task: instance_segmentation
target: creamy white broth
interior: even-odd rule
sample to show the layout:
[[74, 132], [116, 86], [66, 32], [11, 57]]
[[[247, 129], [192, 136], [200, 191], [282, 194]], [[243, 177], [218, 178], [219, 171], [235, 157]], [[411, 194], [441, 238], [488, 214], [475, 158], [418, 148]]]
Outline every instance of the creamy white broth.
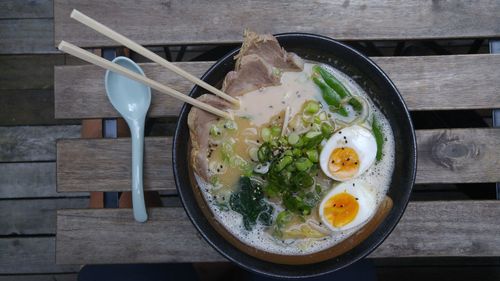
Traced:
[[[234, 115], [248, 119], [255, 128], [250, 135], [253, 139], [258, 138], [258, 132], [260, 128], [268, 123], [271, 117], [280, 114], [289, 106], [291, 112], [290, 117], [300, 112], [303, 105], [307, 100], [316, 100], [322, 103], [324, 107], [329, 108], [323, 101], [320, 90], [310, 78], [314, 64], [306, 63], [302, 72], [283, 72], [281, 79], [281, 85], [263, 88], [246, 94], [240, 97], [241, 105], [239, 109], [233, 111]], [[220, 202], [220, 195], [224, 193], [227, 199], [232, 188], [226, 189], [203, 182], [200, 178], [196, 177], [205, 198], [208, 202], [215, 218], [221, 223], [235, 236], [248, 245], [268, 252], [289, 255], [299, 255], [313, 253], [333, 246], [352, 234], [362, 226], [342, 232], [329, 232], [325, 237], [317, 238], [278, 240], [270, 235], [265, 226], [258, 224], [250, 231], [245, 230], [242, 224], [242, 217], [239, 213], [226, 209], [222, 210], [215, 202]], [[394, 138], [388, 121], [378, 110], [359, 86], [346, 75], [330, 66], [329, 70], [355, 95], [364, 97], [369, 104], [372, 113], [379, 122], [386, 139], [383, 148], [383, 157], [381, 161], [374, 163], [364, 174], [352, 181], [368, 183], [372, 192], [376, 195], [378, 205], [380, 204], [388, 190], [394, 166]], [[348, 107], [351, 117], [345, 118], [335, 113], [331, 114], [331, 118], [347, 122], [355, 118], [352, 108]], [[282, 206], [266, 199], [274, 208], [274, 216], [283, 210]], [[322, 187], [327, 191], [337, 185]], [[311, 217], [317, 216], [317, 208], [315, 208]], [[365, 126], [370, 129], [370, 124], [360, 124]], [[325, 228], [317, 227], [323, 232]], [[342, 128], [337, 126], [337, 130]], [[255, 141], [253, 145], [258, 145]]]

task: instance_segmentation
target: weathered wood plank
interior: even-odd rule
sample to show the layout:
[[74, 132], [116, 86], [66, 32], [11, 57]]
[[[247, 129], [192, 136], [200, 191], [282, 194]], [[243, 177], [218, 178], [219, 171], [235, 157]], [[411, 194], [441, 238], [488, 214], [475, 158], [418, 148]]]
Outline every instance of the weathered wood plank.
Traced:
[[[57, 142], [57, 188], [59, 192], [72, 191], [108, 191], [119, 190], [126, 191], [130, 190], [131, 182], [130, 166], [131, 162], [131, 148], [130, 139], [125, 138], [117, 139], [96, 139], [62, 140]], [[175, 190], [171, 160], [171, 138], [158, 137], [146, 138], [144, 161], [144, 190]]]
[[[107, 98], [104, 87], [104, 78], [105, 71], [90, 65], [78, 66], [56, 67], [54, 72], [55, 80], [54, 84], [55, 106], [55, 118], [89, 118], [120, 117], [118, 113], [112, 106]], [[140, 64], [149, 78], [171, 86], [171, 87], [184, 93], [188, 93], [193, 86], [189, 81], [155, 64], [150, 63]], [[170, 116], [177, 116], [182, 104], [177, 100], [163, 94], [153, 91], [152, 103], [149, 112], [149, 116], [153, 117]], [[186, 63], [175, 63], [180, 67], [198, 77], [211, 66], [212, 62], [193, 63], [188, 62]], [[80, 106], [91, 105], [87, 110], [80, 109]]]
[[[57, 244], [56, 258], [58, 264], [157, 262], [180, 262], [219, 261], [224, 260], [209, 245], [203, 242], [181, 208], [155, 208], [149, 210], [150, 218], [146, 224], [135, 223], [130, 209], [101, 210], [58, 210], [57, 227]], [[438, 201], [434, 202], [411, 202], [399, 224], [389, 237], [370, 257], [418, 257], [441, 256], [498, 256], [500, 252], [500, 238], [498, 234], [500, 227], [496, 222], [500, 212], [500, 202], [494, 201]], [[118, 240], [122, 243], [113, 243]]]
[[[484, 182], [496, 182], [500, 181], [499, 167], [500, 163], [500, 130], [496, 129], [459, 129], [437, 130], [417, 130], [418, 159], [417, 178], [417, 183], [443, 183], [452, 182], [461, 183]], [[458, 179], [455, 181], [449, 181], [453, 179]]]
[[21, 200], [0, 200], [0, 212], [3, 216], [0, 216], [0, 235], [20, 235], [49, 234], [55, 234], [56, 228], [56, 210], [61, 209], [87, 208], [88, 204], [88, 198], [69, 198], [47, 199], [40, 199]]
[[56, 166], [55, 162], [41, 162], [37, 163], [0, 163], [0, 198], [6, 199], [17, 198], [33, 198], [56, 197], [88, 196], [88, 193], [60, 193], [56, 192]]
[[34, 18], [53, 18], [53, 0], [31, 0], [27, 1], [11, 0], [4, 0], [0, 2], [0, 19], [11, 19]]
[[385, 242], [369, 257], [411, 257], [434, 256], [498, 256], [500, 252], [500, 242], [498, 218], [500, 214], [500, 201], [432, 201], [430, 202], [410, 202], [401, 221]]
[[53, 69], [55, 65], [60, 65], [64, 64], [65, 57], [62, 55], [12, 55], [10, 56], [0, 56], [0, 78], [0, 90], [27, 90], [31, 89], [35, 90], [48, 89], [52, 89], [54, 82], [54, 73]]
[[500, 107], [500, 96], [499, 92], [500, 84], [498, 77], [500, 70], [500, 55], [453, 55], [449, 56], [398, 57], [378, 57], [373, 59], [389, 76], [401, 93], [410, 110], [478, 109], [483, 108], [495, 108]]
[[[425, 57], [379, 57], [373, 58], [389, 75], [398, 87], [410, 110], [476, 109], [500, 107], [500, 96], [498, 92], [500, 82], [495, 75], [500, 72], [500, 55], [488, 55], [429, 56]], [[118, 117], [119, 115], [110, 104], [105, 94], [103, 77], [105, 72], [96, 66], [61, 66], [55, 68], [55, 118], [79, 118]], [[147, 63], [141, 65], [148, 77], [171, 86], [184, 93], [188, 93], [193, 85], [184, 79], [155, 64]], [[168, 96], [153, 91], [153, 101], [149, 113], [150, 117], [177, 116], [182, 103]], [[190, 63], [178, 63], [178, 65], [196, 76], [201, 76], [204, 71], [209, 68], [212, 62], [194, 62]]]
[[54, 32], [53, 28], [54, 22], [52, 18], [44, 18], [42, 19], [6, 19], [0, 20], [0, 54], [36, 54], [57, 53], [59, 52], [54, 46], [53, 38]]
[[[279, 33], [284, 32], [305, 32], [322, 34], [343, 40], [452, 38], [478, 37], [495, 37], [500, 35], [499, 3], [494, 0], [485, 0], [479, 5], [472, 1], [400, 1], [396, 0], [356, 1], [322, 1], [313, 4], [309, 1], [265, 1], [257, 3], [243, 0], [233, 1], [230, 6], [225, 0], [207, 1], [169, 1], [153, 0], [109, 2], [105, 3], [95, 0], [83, 3], [77, 0], [56, 0], [54, 5], [55, 29], [55, 42], [59, 42], [63, 38], [78, 45], [87, 47], [117, 45], [68, 17], [73, 7], [144, 45], [156, 45], [193, 43], [228, 43], [241, 41], [242, 30], [247, 28], [261, 32]], [[166, 30], [164, 26], [176, 26]]]
[[78, 274], [74, 273], [70, 273], [66, 274], [51, 274], [37, 275], [39, 274], [33, 275], [10, 275], [0, 276], [0, 281], [76, 281], [78, 277]]
[[[417, 130], [418, 154], [417, 183], [452, 183], [475, 182], [495, 182], [500, 181], [500, 175], [497, 171], [500, 157], [500, 152], [497, 148], [500, 144], [500, 129], [463, 129], [441, 130]], [[57, 145], [57, 173], [58, 191], [62, 192], [81, 191], [127, 191], [130, 187], [130, 139], [106, 140], [79, 140], [60, 140]], [[145, 145], [145, 172], [144, 190], [173, 190], [175, 186], [172, 175], [171, 158], [171, 138], [167, 137], [146, 138]], [[88, 184], [90, 178], [93, 184]]]
[[78, 124], [82, 121], [67, 119], [54, 119], [54, 95], [53, 90], [3, 90], [0, 94], [0, 126], [12, 126], [35, 125], [51, 125], [74, 124]]
[[61, 138], [74, 138], [79, 137], [80, 130], [80, 126], [76, 125], [67, 125], [63, 126], [30, 126], [8, 127], [0, 127], [0, 162], [55, 161], [56, 149], [55, 140]]
[[56, 265], [55, 260], [55, 237], [43, 237], [39, 238], [0, 238], [0, 266], [0, 274], [16, 274], [31, 273], [35, 274], [48, 273], [73, 273], [79, 271], [79, 266], [73, 265]]

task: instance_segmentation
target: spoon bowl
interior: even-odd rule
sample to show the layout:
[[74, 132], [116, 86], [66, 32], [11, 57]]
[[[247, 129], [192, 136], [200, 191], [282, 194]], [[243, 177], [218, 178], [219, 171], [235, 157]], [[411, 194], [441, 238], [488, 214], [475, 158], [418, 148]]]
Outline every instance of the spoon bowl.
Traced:
[[[148, 219], [144, 201], [143, 182], [143, 164], [145, 119], [151, 102], [151, 91], [150, 87], [119, 74], [108, 70], [105, 76], [105, 87], [108, 98], [113, 106], [122, 116], [126, 121], [131, 131], [132, 147], [132, 198], [134, 217], [138, 222], [144, 222]], [[116, 57], [113, 62], [129, 69], [144, 76], [143, 70], [134, 62], [128, 58], [124, 57]]]

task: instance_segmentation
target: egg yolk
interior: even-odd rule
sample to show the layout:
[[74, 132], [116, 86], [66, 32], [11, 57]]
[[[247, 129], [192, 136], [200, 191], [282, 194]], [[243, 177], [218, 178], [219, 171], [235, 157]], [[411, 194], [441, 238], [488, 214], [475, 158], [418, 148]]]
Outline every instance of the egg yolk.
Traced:
[[333, 150], [329, 158], [328, 168], [331, 174], [342, 180], [347, 179], [353, 178], [359, 169], [359, 159], [358, 155], [355, 150], [349, 147], [341, 147]]
[[324, 215], [327, 220], [332, 226], [337, 227], [341, 227], [346, 225], [353, 221], [357, 214], [359, 210], [359, 205], [355, 197], [350, 194], [346, 192], [342, 192], [333, 196], [325, 203], [324, 208]]

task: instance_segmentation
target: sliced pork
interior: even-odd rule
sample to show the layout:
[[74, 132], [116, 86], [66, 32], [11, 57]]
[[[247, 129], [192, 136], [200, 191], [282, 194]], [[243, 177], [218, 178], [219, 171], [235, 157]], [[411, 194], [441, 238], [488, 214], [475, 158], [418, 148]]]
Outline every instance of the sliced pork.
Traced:
[[[252, 32], [246, 31], [244, 37], [244, 41], [240, 53], [235, 57], [236, 61], [235, 70], [228, 73], [224, 80], [222, 90], [229, 95], [236, 97], [263, 87], [279, 85], [282, 71], [301, 71], [303, 68], [303, 60], [294, 53], [288, 53], [281, 47], [276, 39], [271, 35], [263, 35]], [[211, 125], [219, 118], [212, 114], [197, 108], [193, 107], [188, 116], [188, 124], [190, 131], [190, 137], [192, 146], [191, 155], [191, 160], [194, 168], [197, 174], [206, 181], [209, 181], [209, 177], [208, 160], [207, 156], [209, 152], [209, 133]], [[220, 109], [225, 109], [231, 106], [228, 102], [211, 94], [207, 94], [197, 98], [201, 101], [207, 103]]]

